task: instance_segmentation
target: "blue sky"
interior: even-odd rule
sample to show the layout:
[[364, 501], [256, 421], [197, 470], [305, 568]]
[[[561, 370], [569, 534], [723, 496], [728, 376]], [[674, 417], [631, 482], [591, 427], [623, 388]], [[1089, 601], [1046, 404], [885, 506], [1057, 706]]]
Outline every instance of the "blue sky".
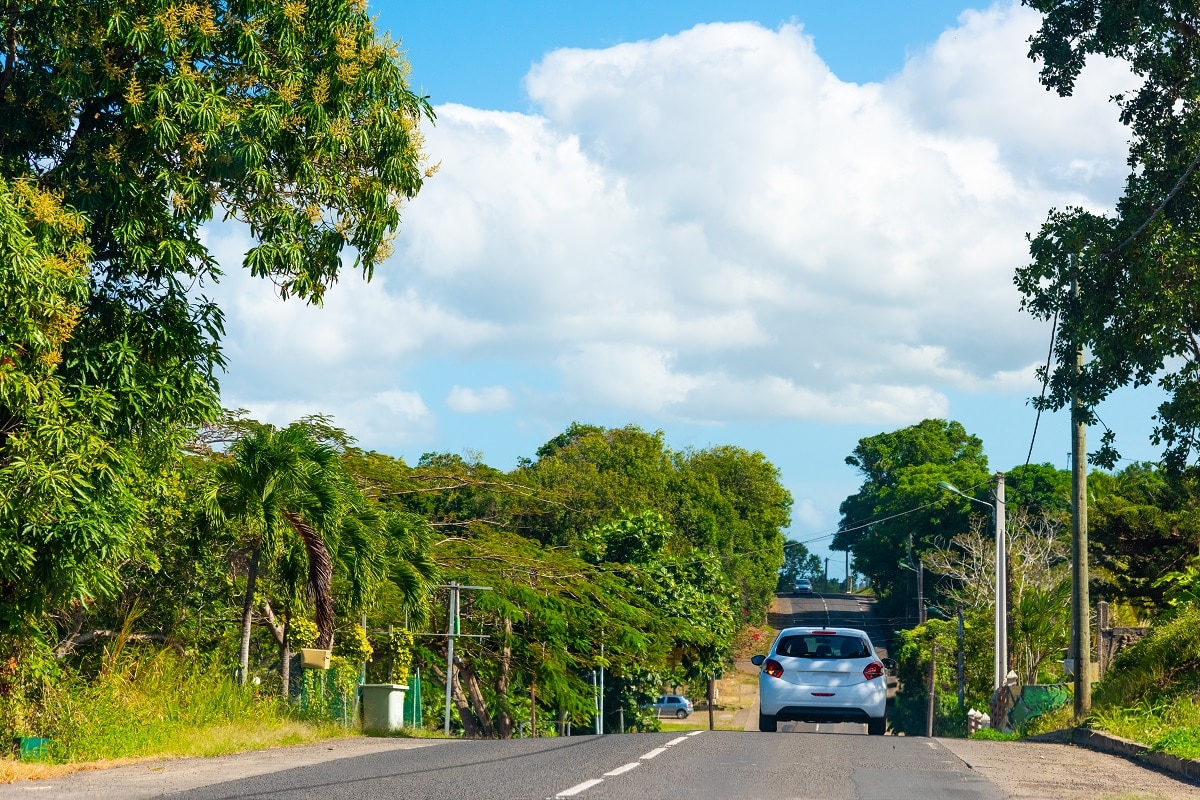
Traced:
[[700, 23], [754, 21], [772, 29], [792, 19], [802, 23], [826, 62], [844, 80], [860, 82], [880, 81], [902, 66], [908, 53], [925, 47], [956, 21], [960, 12], [973, 6], [960, 0], [885, 0], [781, 2], [729, 2], [694, 0], [687, 2], [452, 2], [433, 4], [378, 2], [370, 4], [380, 27], [402, 42], [413, 66], [413, 82], [436, 103], [451, 102], [487, 109], [525, 111], [531, 106], [521, 87], [524, 76], [546, 53], [559, 48], [600, 48], [674, 34]]
[[[229, 316], [223, 402], [280, 425], [306, 413], [330, 413], [366, 446], [414, 461], [424, 452], [477, 453], [495, 468], [510, 469], [573, 421], [661, 430], [674, 448], [731, 444], [764, 452], [796, 499], [791, 535], [823, 556], [842, 501], [861, 481], [843, 462], [860, 438], [934, 417], [956, 419], [983, 439], [993, 470], [1024, 463], [1034, 428], [1035, 365], [1045, 362], [1050, 326], [1021, 313], [1011, 275], [1027, 258], [1025, 238], [1055, 205], [1110, 206], [1124, 179], [1125, 134], [1107, 97], [1132, 84], [1123, 64], [1092, 63], [1069, 101], [1044, 92], [1024, 51], [1038, 15], [1013, 3], [930, 2], [458, 3], [372, 5], [381, 27], [401, 39], [413, 65], [413, 81], [435, 104], [439, 121], [426, 130], [427, 151], [441, 169], [407, 208], [394, 256], [370, 285], [347, 276], [318, 310], [281, 302], [235, 269], [248, 242], [245, 231], [226, 224], [210, 228], [210, 242], [231, 273], [214, 294]], [[1130, 458], [1153, 459], [1147, 440], [1156, 394], [1125, 390], [1100, 411]], [[1064, 414], [1043, 418], [1031, 459], [1066, 467], [1070, 438]]]

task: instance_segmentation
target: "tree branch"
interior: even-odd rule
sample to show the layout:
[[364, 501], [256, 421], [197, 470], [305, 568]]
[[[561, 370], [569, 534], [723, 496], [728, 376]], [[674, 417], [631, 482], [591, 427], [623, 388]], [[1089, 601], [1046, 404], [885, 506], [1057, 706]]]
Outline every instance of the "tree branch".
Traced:
[[[114, 638], [121, 635], [121, 631], [109, 630], [105, 629], [76, 633], [66, 638], [57, 645], [54, 651], [55, 658], [60, 660], [73, 653], [79, 645], [87, 644], [101, 638]], [[163, 634], [132, 633], [127, 635], [127, 641], [136, 642], [156, 642], [165, 644], [173, 649], [181, 656], [185, 656], [185, 651], [181, 643], [174, 639]]]
[[10, 0], [6, 10], [7, 22], [4, 45], [5, 51], [5, 63], [4, 68], [0, 75], [0, 103], [4, 103], [4, 92], [14, 79], [17, 56], [17, 23], [18, 3], [14, 0]]

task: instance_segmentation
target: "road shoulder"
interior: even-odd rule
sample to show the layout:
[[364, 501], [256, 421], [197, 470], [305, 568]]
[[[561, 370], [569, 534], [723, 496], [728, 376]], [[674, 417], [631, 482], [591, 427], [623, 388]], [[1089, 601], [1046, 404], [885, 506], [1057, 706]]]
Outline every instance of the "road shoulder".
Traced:
[[50, 798], [104, 797], [137, 798], [155, 797], [225, 782], [348, 758], [389, 751], [442, 745], [454, 740], [353, 737], [312, 744], [270, 749], [208, 758], [186, 758], [144, 762], [101, 770], [85, 771], [43, 780], [24, 780], [0, 786], [0, 798], [31, 797]]
[[1065, 743], [1026, 740], [1014, 742], [1003, 742], [969, 739], [936, 739], [939, 743], [979, 774], [1006, 792], [1011, 798], [1059, 798], [1063, 800], [1080, 800], [1110, 797], [1130, 797], [1131, 789], [1143, 800], [1200, 800], [1200, 788], [1117, 756]]

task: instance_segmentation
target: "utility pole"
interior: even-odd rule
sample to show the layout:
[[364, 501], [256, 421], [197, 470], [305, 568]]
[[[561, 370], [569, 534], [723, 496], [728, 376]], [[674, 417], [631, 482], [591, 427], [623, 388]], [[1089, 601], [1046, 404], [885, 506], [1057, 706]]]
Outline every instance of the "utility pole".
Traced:
[[824, 583], [823, 591], [828, 593], [829, 589], [828, 569], [830, 557], [826, 557], [825, 560]]
[[460, 590], [490, 590], [492, 587], [459, 585], [456, 581], [451, 581], [448, 585], [444, 585], [438, 588], [446, 588], [450, 589], [447, 643], [447, 657], [444, 718], [444, 735], [449, 736], [451, 709], [451, 703], [454, 675], [454, 647], [455, 639], [461, 636], [467, 636], [471, 638], [487, 638], [483, 635], [461, 634], [459, 630], [460, 616]]
[[936, 703], [936, 642], [931, 640], [931, 652], [927, 714], [926, 729], [926, 737], [933, 737], [934, 718]]
[[[990, 504], [966, 494], [944, 480], [938, 483], [939, 488], [959, 495], [970, 501], [981, 505], [988, 506], [992, 509], [995, 524], [995, 576], [994, 587], [995, 597], [993, 687], [998, 690], [1005, 685], [1008, 670], [1007, 633], [1008, 629], [1007, 614], [1008, 583], [1007, 578], [1007, 551], [1005, 525], [1005, 473], [999, 472], [995, 474], [996, 484], [993, 500]], [[911, 552], [911, 534], [909, 548]]]
[[[1074, 668], [1074, 716], [1077, 723], [1091, 711], [1090, 621], [1090, 610], [1088, 578], [1087, 483], [1086, 460], [1086, 426], [1083, 419], [1083, 407], [1077, 389], [1072, 398], [1072, 618], [1074, 632], [1072, 657]], [[1075, 375], [1080, 375], [1084, 365], [1084, 348], [1076, 343]], [[1077, 276], [1073, 279], [1073, 293], [1075, 302], [1080, 301], [1076, 257], [1071, 255], [1072, 272]]]
[[707, 698], [709, 729], [711, 731], [715, 729], [714, 724], [715, 683], [715, 674], [710, 673], [708, 680], [707, 691]]
[[999, 471], [996, 475], [995, 504], [994, 517], [995, 515], [996, 577], [995, 589], [996, 593], [994, 674], [994, 688], [999, 688], [1005, 685], [1008, 670], [1007, 613], [1008, 598], [1007, 585], [1007, 559], [1005, 497], [1005, 474]]
[[964, 662], [964, 619], [961, 605], [957, 610], [957, 699], [960, 712], [965, 709], [964, 686], [965, 681]]
[[[599, 672], [599, 712], [600, 728], [598, 732], [604, 734], [605, 700], [605, 674], [604, 661], [605, 645], [602, 640], [600, 647], [601, 661]], [[602, 639], [605, 634], [602, 628]]]
[[597, 671], [593, 669], [591, 673], [595, 714], [594, 723], [594, 733], [597, 735], [601, 734], [600, 703], [597, 679]]
[[922, 559], [918, 558], [917, 573], [917, 592], [918, 620], [919, 624], [924, 624], [927, 620], [927, 618], [924, 601], [923, 584], [923, 563]]

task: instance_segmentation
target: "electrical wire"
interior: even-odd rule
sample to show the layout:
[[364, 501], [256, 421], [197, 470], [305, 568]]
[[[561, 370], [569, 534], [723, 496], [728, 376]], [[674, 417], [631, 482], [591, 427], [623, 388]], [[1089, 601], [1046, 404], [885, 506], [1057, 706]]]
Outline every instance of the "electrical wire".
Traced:
[[1187, 179], [1200, 164], [1200, 154], [1196, 155], [1180, 177], [1172, 189], [1160, 203], [1147, 217], [1140, 226], [1121, 243], [1104, 254], [1105, 259], [1115, 255], [1134, 241], [1149, 225], [1182, 188]]

